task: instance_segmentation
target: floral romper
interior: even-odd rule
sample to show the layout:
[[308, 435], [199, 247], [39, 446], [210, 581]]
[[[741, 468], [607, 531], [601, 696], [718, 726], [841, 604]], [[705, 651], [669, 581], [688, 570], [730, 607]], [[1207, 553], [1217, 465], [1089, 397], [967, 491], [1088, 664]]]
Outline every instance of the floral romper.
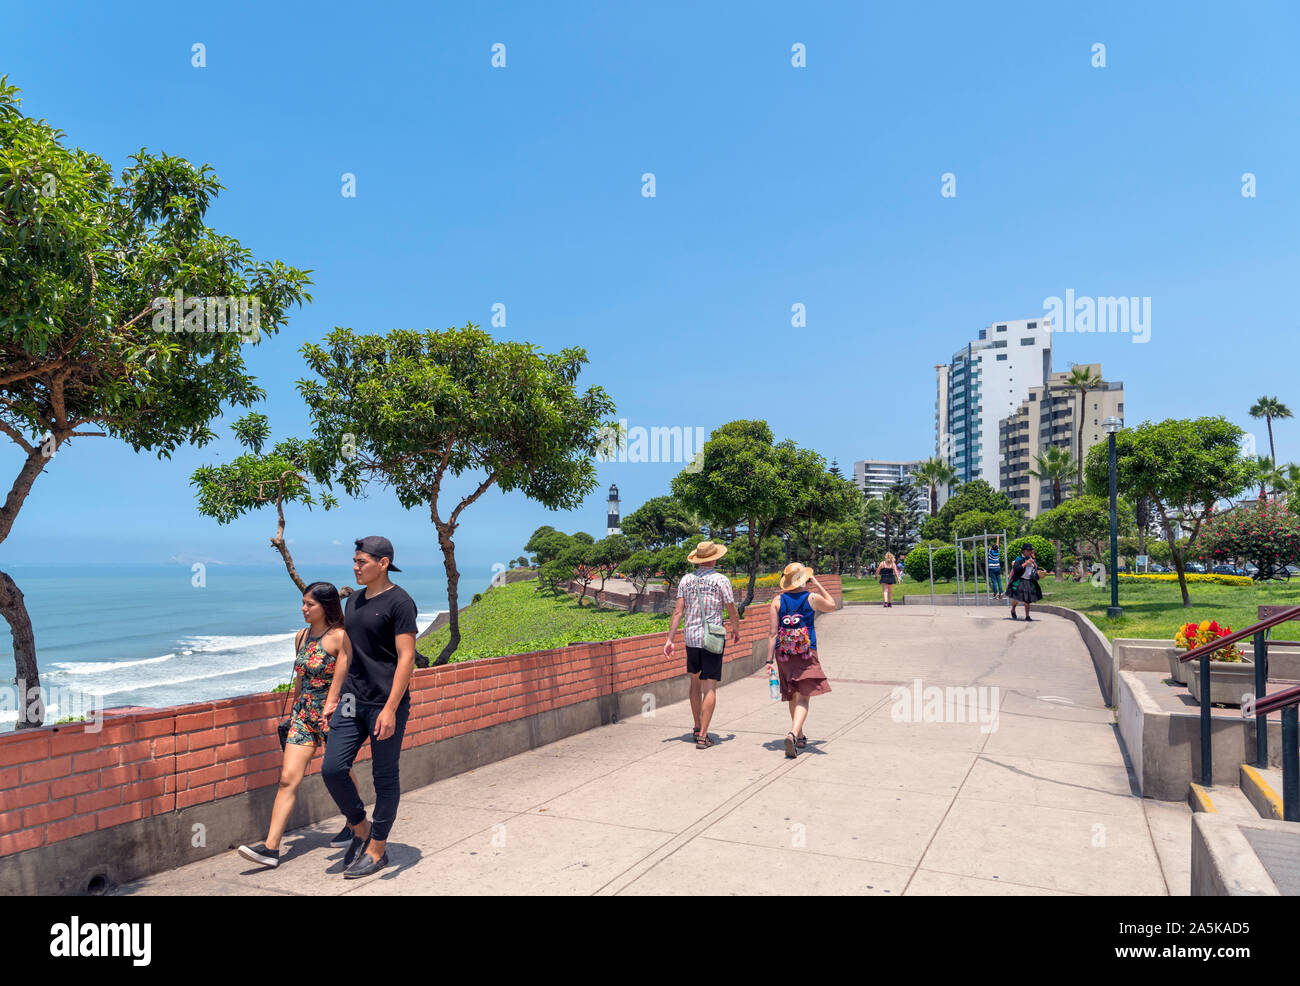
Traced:
[[291, 711], [287, 743], [300, 745], [325, 744], [324, 704], [334, 675], [337, 657], [329, 654], [321, 644], [321, 637], [304, 636], [303, 645], [296, 654], [295, 673], [300, 676], [300, 692]]

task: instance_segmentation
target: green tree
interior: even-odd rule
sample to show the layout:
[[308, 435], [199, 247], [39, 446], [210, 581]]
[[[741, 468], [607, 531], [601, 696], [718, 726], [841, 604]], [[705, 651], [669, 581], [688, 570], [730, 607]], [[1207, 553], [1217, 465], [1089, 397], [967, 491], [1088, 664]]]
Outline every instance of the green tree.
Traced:
[[544, 565], [559, 558], [574, 545], [580, 543], [568, 535], [553, 529], [546, 530], [540, 527], [526, 545], [526, 550], [532, 551], [535, 555], [539, 564]]
[[638, 612], [641, 598], [647, 587], [649, 580], [654, 577], [659, 567], [658, 553], [638, 548], [623, 564], [623, 570], [633, 587], [634, 593], [629, 612]]
[[1273, 419], [1287, 419], [1293, 416], [1291, 410], [1276, 397], [1261, 396], [1251, 407], [1249, 413], [1254, 419], [1265, 418], [1267, 426], [1270, 446], [1269, 459], [1276, 462], [1276, 455], [1271, 424]]
[[[0, 544], [8, 536], [38, 477], [67, 443], [79, 437], [110, 437], [165, 458], [184, 445], [202, 446], [215, 437], [209, 426], [224, 404], [248, 407], [265, 396], [244, 367], [244, 349], [285, 326], [290, 308], [308, 300], [309, 272], [254, 258], [249, 249], [204, 224], [208, 208], [223, 189], [211, 167], [141, 150], [118, 177], [102, 157], [64, 145], [65, 133], [22, 113], [19, 89], [0, 76], [0, 432], [16, 444], [22, 461], [0, 508]], [[35, 637], [21, 591], [9, 575], [0, 571], [0, 610], [10, 628], [18, 678], [29, 688], [39, 687]], [[44, 711], [23, 702], [16, 728], [40, 726]], [[168, 311], [177, 291], [190, 303], [179, 312], [179, 332], [156, 301], [164, 298]], [[215, 322], [219, 297], [225, 331], [203, 331], [208, 314]], [[223, 301], [236, 298], [233, 320]]]
[[934, 540], [951, 541], [953, 536], [952, 523], [957, 516], [975, 510], [991, 513], [1015, 510], [1014, 504], [1006, 494], [994, 489], [986, 480], [978, 479], [962, 484], [945, 503], [936, 516], [922, 525], [921, 533], [923, 537]]
[[783, 519], [794, 513], [814, 476], [813, 465], [824, 474], [825, 462], [817, 455], [815, 462], [790, 442], [774, 443], [773, 433], [765, 421], [736, 420], [713, 431], [697, 461], [672, 480], [672, 494], [685, 509], [709, 518], [722, 528], [743, 524], [746, 528], [749, 580], [746, 596], [738, 607], [741, 615], [753, 598], [755, 581], [761, 558], [761, 544]]
[[[301, 380], [298, 387], [308, 406], [321, 448], [331, 451], [315, 464], [317, 478], [335, 474], [350, 495], [359, 495], [371, 480], [392, 488], [403, 508], [427, 507], [444, 559], [448, 590], [449, 640], [434, 663], [445, 664], [459, 645], [458, 586], [454, 538], [464, 511], [494, 485], [506, 492], [517, 491], [551, 509], [576, 509], [597, 484], [594, 457], [614, 404], [599, 386], [579, 392], [574, 385], [587, 356], [581, 348], [568, 348], [555, 355], [539, 354], [531, 344], [497, 341], [472, 325], [440, 331], [394, 330], [385, 336], [356, 334], [351, 328], [336, 328], [322, 345], [305, 345], [302, 352], [319, 380]], [[445, 480], [469, 473], [478, 481], [444, 517], [441, 499]]]
[[[1170, 419], [1155, 424], [1145, 422], [1137, 427], [1120, 431], [1116, 437], [1117, 486], [1129, 497], [1147, 496], [1163, 531], [1177, 573], [1184, 605], [1191, 605], [1185, 578], [1185, 552], [1194, 549], [1201, 527], [1213, 513], [1216, 503], [1237, 496], [1251, 481], [1251, 467], [1238, 451], [1243, 431], [1219, 416], [1186, 420]], [[1099, 495], [1108, 488], [1109, 465], [1107, 444], [1100, 443], [1088, 452], [1086, 467], [1090, 491]], [[1178, 545], [1178, 533], [1184, 526], [1188, 531], [1186, 547]]]
[[677, 544], [699, 531], [679, 501], [669, 495], [651, 498], [620, 521], [622, 531], [634, 544], [653, 552], [663, 547]]
[[[1059, 506], [1040, 514], [1033, 523], [1033, 533], [1055, 541], [1085, 546], [1091, 549], [1090, 556], [1108, 570], [1110, 525], [1108, 499], [1086, 494], [1066, 501]], [[1123, 500], [1117, 502], [1117, 528], [1120, 533], [1133, 530], [1135, 526], [1131, 505]]]
[[595, 543], [595, 538], [591, 535], [583, 531], [579, 531], [571, 535], [572, 540], [583, 545], [590, 546]]
[[1008, 539], [1018, 537], [1025, 523], [1024, 516], [1017, 510], [1006, 510], [993, 513], [985, 511], [973, 510], [957, 516], [952, 522], [952, 532], [957, 537], [969, 537], [986, 533], [990, 535], [1007, 533]]
[[675, 598], [677, 584], [694, 566], [688, 560], [688, 556], [703, 538], [695, 536], [680, 546], [670, 546], [660, 550], [657, 555], [659, 572], [663, 572], [666, 598], [670, 601]]
[[[285, 525], [284, 503], [300, 503], [310, 509], [315, 502], [306, 472], [312, 455], [310, 444], [297, 439], [288, 439], [277, 444], [265, 455], [262, 450], [270, 434], [268, 418], [263, 414], [249, 413], [231, 426], [238, 440], [249, 451], [226, 464], [200, 467], [192, 474], [191, 485], [195, 486], [199, 512], [224, 525], [252, 511], [273, 503], [277, 514], [277, 528], [269, 543], [280, 555], [290, 577], [300, 593], [306, 591], [306, 584], [297, 572], [284, 537]], [[336, 498], [322, 490], [318, 500], [327, 510], [337, 506]], [[350, 594], [350, 587], [344, 587], [340, 594]]]
[[600, 585], [596, 596], [597, 606], [599, 607], [600, 595], [604, 590], [606, 581], [615, 575], [619, 568], [633, 554], [633, 545], [622, 533], [608, 536], [589, 548], [588, 560], [595, 573], [600, 576]]

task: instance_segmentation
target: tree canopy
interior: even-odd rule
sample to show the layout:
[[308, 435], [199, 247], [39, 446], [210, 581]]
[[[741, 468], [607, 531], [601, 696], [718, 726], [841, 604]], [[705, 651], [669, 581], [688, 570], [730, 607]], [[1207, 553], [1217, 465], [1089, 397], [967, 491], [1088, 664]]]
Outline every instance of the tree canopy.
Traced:
[[[98, 155], [64, 145], [65, 133], [22, 113], [19, 90], [0, 77], [0, 431], [19, 448], [23, 460], [0, 509], [0, 543], [7, 537], [35, 482], [65, 444], [80, 437], [110, 437], [165, 458], [186, 444], [203, 445], [215, 437], [209, 426], [225, 404], [249, 407], [265, 395], [245, 369], [244, 349], [281, 330], [292, 307], [308, 300], [309, 271], [258, 259], [238, 241], [205, 225], [207, 211], [223, 189], [212, 167], [141, 149], [119, 175]], [[21, 593], [9, 575], [0, 572], [0, 609], [10, 627], [19, 677], [32, 687], [39, 685], [34, 636]], [[41, 723], [20, 715], [19, 728]], [[161, 317], [179, 303], [174, 319]]]
[[[1217, 502], [1237, 496], [1251, 480], [1252, 468], [1240, 453], [1241, 429], [1220, 416], [1191, 419], [1168, 419], [1155, 424], [1148, 422], [1116, 433], [1117, 487], [1127, 498], [1147, 497], [1163, 531], [1179, 581], [1184, 605], [1191, 605], [1185, 577], [1185, 551], [1194, 549], [1202, 526], [1213, 513]], [[1086, 457], [1086, 480], [1089, 491], [1097, 495], [1108, 489], [1109, 465], [1107, 444], [1094, 445]], [[1187, 547], [1178, 545], [1181, 530], [1187, 531]]]
[[[446, 663], [460, 642], [454, 536], [464, 511], [494, 485], [505, 492], [517, 491], [551, 509], [577, 508], [598, 483], [593, 461], [614, 406], [602, 388], [593, 386], [580, 393], [575, 385], [587, 354], [576, 346], [552, 355], [540, 353], [530, 344], [497, 341], [470, 323], [463, 328], [438, 331], [395, 330], [383, 336], [358, 334], [349, 328], [336, 328], [322, 344], [302, 347], [309, 367], [320, 379], [299, 381], [299, 389], [310, 410], [321, 455], [312, 465], [318, 480], [335, 479], [353, 497], [374, 481], [392, 490], [404, 508], [425, 507], [435, 528], [448, 580], [449, 641], [434, 663]], [[446, 512], [441, 500], [446, 480], [470, 472], [478, 483]]]

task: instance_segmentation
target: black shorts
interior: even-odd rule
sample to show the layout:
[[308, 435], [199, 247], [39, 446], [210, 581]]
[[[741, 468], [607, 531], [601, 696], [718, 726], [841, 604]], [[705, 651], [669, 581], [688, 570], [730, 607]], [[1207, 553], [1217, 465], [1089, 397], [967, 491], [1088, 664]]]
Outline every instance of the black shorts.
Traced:
[[723, 661], [723, 653], [712, 654], [704, 648], [687, 646], [687, 672], [692, 675], [699, 674], [701, 679], [720, 681]]

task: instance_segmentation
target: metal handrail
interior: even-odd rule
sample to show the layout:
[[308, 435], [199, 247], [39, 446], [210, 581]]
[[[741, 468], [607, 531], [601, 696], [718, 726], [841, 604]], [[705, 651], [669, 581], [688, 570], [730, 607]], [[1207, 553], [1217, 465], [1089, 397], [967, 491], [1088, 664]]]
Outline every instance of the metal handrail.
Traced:
[[1268, 669], [1268, 631], [1271, 627], [1300, 617], [1300, 605], [1287, 607], [1260, 607], [1260, 614], [1273, 609], [1271, 614], [1248, 627], [1194, 648], [1179, 658], [1181, 662], [1200, 659], [1200, 739], [1203, 785], [1212, 786], [1211, 706], [1210, 659], [1215, 652], [1248, 637], [1254, 637], [1255, 663], [1255, 695], [1252, 703], [1256, 724], [1256, 763], [1261, 768], [1267, 768], [1267, 714], [1282, 709], [1283, 820], [1300, 822], [1300, 707], [1300, 685], [1266, 696]]
[[1180, 656], [1179, 661], [1186, 662], [1213, 653], [1229, 645], [1279, 624], [1300, 617], [1300, 605], [1284, 608], [1272, 616], [1262, 620], [1245, 629], [1237, 631], [1195, 648]]
[[1253, 706], [1256, 713], [1268, 714], [1282, 708], [1300, 703], [1300, 686], [1295, 686], [1257, 700]]

